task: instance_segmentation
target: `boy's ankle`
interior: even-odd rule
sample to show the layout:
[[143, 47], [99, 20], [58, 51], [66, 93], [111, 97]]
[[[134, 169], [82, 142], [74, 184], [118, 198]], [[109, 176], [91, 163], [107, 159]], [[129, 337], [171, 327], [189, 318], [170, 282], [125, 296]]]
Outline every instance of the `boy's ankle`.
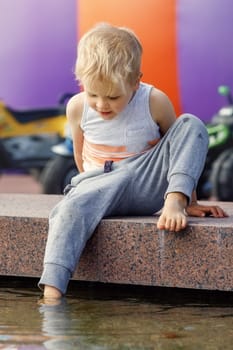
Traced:
[[169, 200], [172, 201], [174, 200], [179, 202], [181, 204], [185, 206], [189, 205], [188, 204], [188, 199], [186, 195], [181, 192], [171, 192], [167, 194], [166, 199], [169, 203]]
[[56, 288], [52, 286], [46, 285], [44, 287], [44, 298], [49, 299], [58, 299], [62, 298], [62, 293]]

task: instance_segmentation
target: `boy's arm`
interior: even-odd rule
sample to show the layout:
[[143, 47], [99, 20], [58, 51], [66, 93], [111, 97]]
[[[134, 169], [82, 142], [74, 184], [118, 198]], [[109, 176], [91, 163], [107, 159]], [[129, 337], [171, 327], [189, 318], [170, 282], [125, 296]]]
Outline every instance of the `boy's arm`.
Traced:
[[154, 88], [152, 88], [150, 96], [150, 100], [149, 102], [150, 106], [150, 110], [153, 120], [159, 125], [160, 129], [161, 135], [164, 135], [175, 121], [176, 119], [176, 115], [172, 104], [166, 94], [159, 90]]
[[187, 206], [186, 211], [189, 216], [202, 217], [208, 216], [212, 216], [218, 218], [228, 217], [228, 215], [221, 207], [214, 205], [204, 205], [200, 204], [197, 202], [197, 198], [196, 191], [193, 191], [191, 201], [191, 203]]
[[193, 191], [191, 199], [191, 204], [198, 204], [197, 201], [197, 196], [196, 191]]
[[83, 92], [72, 97], [67, 104], [66, 113], [70, 128], [73, 141], [74, 157], [77, 168], [78, 168], [79, 172], [84, 172], [82, 155], [83, 143], [83, 132], [80, 125], [83, 109]]
[[[175, 122], [176, 118], [175, 112], [172, 104], [168, 97], [161, 91], [157, 89], [153, 88], [151, 92], [150, 99], [150, 109], [152, 117], [157, 124], [159, 125], [161, 134], [164, 135], [173, 123]], [[186, 209], [187, 214], [191, 216], [201, 217], [210, 216], [223, 218], [228, 216], [224, 210], [218, 206], [212, 205], [201, 205], [197, 202], [197, 198], [196, 191], [193, 191], [192, 195], [191, 202]]]

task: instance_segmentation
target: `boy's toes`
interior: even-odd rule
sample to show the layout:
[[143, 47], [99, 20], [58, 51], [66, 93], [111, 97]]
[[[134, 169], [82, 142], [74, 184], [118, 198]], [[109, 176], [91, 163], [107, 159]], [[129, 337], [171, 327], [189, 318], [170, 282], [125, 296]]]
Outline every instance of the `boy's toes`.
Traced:
[[166, 224], [166, 220], [163, 219], [163, 217], [160, 217], [158, 220], [157, 224], [157, 228], [162, 230], [165, 229], [166, 229], [165, 224]]
[[158, 221], [157, 224], [157, 228], [161, 230], [165, 230], [178, 232], [185, 228], [187, 225], [187, 221], [186, 217], [182, 217], [174, 219], [171, 219], [169, 220], [161, 216]]

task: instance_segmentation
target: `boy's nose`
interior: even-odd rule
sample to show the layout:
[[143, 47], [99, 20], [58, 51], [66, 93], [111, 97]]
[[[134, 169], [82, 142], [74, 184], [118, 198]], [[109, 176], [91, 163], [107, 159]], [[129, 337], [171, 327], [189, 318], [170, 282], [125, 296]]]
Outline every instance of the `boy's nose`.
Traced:
[[100, 109], [106, 108], [106, 107], [108, 104], [107, 100], [105, 99], [99, 98], [96, 103], [97, 108]]

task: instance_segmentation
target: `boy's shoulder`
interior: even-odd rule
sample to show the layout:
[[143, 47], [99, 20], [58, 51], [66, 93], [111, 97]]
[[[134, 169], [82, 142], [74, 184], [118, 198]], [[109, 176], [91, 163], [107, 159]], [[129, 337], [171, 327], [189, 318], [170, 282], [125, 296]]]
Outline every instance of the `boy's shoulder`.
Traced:
[[141, 89], [149, 91], [152, 98], [160, 99], [161, 98], [165, 98], [167, 97], [165, 93], [161, 90], [157, 88], [152, 84], [148, 83], [146, 83], [142, 81], [141, 83], [140, 81], [140, 87]]
[[84, 103], [84, 99], [85, 93], [83, 92], [81, 92], [77, 94], [71, 97], [72, 98], [68, 101], [66, 109], [66, 114], [68, 119], [76, 118], [80, 117], [80, 119], [82, 114]]
[[168, 127], [173, 123], [176, 118], [175, 112], [172, 103], [166, 94], [162, 91], [154, 87], [154, 88], [151, 89], [150, 98], [150, 109], [152, 117], [155, 122], [160, 125], [160, 127], [162, 130], [163, 134], [167, 131]]
[[159, 101], [167, 103], [169, 100], [168, 96], [161, 90], [153, 86], [152, 85], [150, 95], [151, 99], [157, 101], [157, 102]]
[[72, 96], [69, 100], [67, 104], [67, 106], [69, 105], [73, 105], [77, 103], [83, 103], [84, 99], [85, 92], [80, 92]]

